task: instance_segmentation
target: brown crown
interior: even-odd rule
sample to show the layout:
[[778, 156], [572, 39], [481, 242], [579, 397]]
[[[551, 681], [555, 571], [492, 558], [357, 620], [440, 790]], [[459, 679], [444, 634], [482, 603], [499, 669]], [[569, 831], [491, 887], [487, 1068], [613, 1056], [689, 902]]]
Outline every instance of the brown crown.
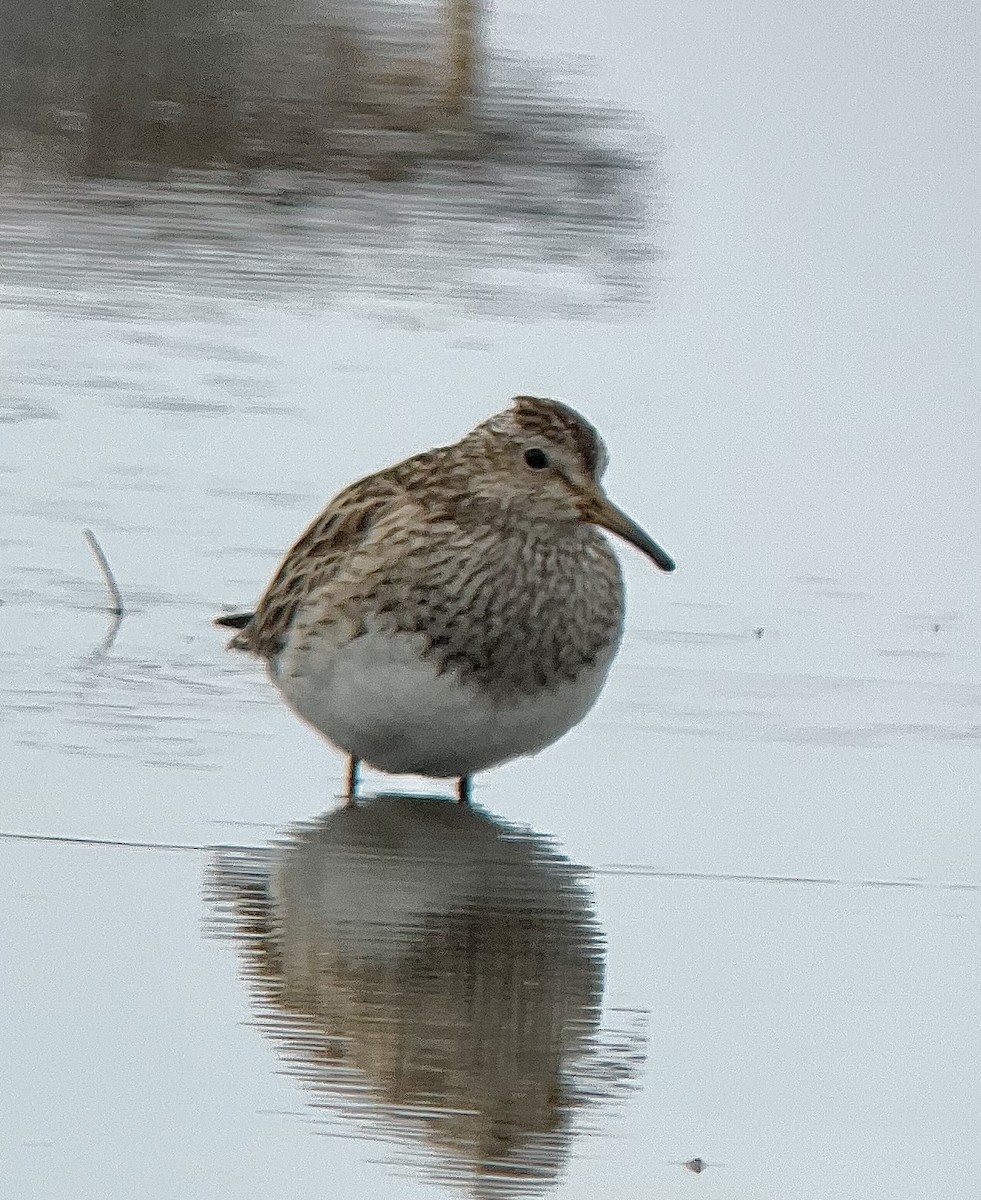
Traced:
[[583, 417], [572, 408], [556, 400], [521, 395], [513, 398], [513, 406], [516, 420], [521, 429], [532, 436], [539, 435], [554, 442], [563, 442], [570, 445], [590, 474], [594, 474], [605, 456], [603, 443], [596, 429]]

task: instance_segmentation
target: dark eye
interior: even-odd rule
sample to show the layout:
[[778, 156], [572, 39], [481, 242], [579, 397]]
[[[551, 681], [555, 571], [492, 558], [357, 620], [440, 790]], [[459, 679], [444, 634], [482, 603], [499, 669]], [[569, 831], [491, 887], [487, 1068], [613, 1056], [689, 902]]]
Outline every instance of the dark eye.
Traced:
[[524, 460], [529, 467], [535, 470], [540, 470], [546, 468], [550, 465], [548, 456], [544, 451], [539, 448], [531, 448], [525, 451]]

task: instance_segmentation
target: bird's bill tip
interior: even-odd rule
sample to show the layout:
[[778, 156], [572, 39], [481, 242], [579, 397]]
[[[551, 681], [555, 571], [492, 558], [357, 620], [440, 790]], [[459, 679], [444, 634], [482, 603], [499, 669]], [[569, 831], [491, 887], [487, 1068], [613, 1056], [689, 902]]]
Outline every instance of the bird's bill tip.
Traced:
[[672, 557], [634, 521], [604, 496], [599, 496], [586, 510], [585, 519], [615, 534], [633, 545], [648, 557], [663, 572], [670, 573], [676, 569], [676, 564]]

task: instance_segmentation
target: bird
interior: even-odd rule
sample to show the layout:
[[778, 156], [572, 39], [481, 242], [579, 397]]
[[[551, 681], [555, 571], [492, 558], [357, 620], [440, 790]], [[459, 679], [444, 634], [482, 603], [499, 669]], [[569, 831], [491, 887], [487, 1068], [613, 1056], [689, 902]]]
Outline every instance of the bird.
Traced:
[[356, 802], [362, 762], [384, 773], [456, 780], [457, 801], [471, 801], [473, 775], [515, 758], [540, 752], [578, 724], [596, 703], [619, 647], [624, 625], [624, 588], [621, 567], [604, 530], [632, 544], [665, 573], [676, 569], [668, 553], [607, 497], [601, 485], [609, 455], [600, 434], [581, 413], [559, 400], [522, 395], [457, 441], [416, 455], [349, 485], [332, 500], [289, 550], [253, 611], [224, 613], [214, 623], [235, 630], [227, 648], [258, 656], [289, 708], [348, 757], [345, 797]]

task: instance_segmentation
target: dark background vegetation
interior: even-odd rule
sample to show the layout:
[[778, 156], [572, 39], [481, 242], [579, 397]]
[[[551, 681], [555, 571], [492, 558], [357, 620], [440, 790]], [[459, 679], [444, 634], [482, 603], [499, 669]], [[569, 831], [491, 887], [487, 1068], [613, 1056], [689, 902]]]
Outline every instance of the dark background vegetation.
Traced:
[[472, 126], [472, 99], [476, 87], [479, 10], [475, 0], [448, 0], [442, 3], [305, 3], [301, 0], [45, 0], [27, 6], [20, 0], [0, 0], [0, 123], [8, 141], [29, 141], [41, 161], [46, 142], [50, 159], [84, 175], [132, 175], [136, 163], [193, 168], [226, 165], [327, 170], [345, 148], [345, 135], [361, 129], [416, 134]]
[[[0, 242], [5, 273], [37, 275], [38, 213], [43, 212], [51, 272], [61, 278], [70, 256], [73, 275], [100, 270], [106, 251], [145, 263], [148, 244], [172, 246], [178, 265], [205, 237], [245, 271], [242, 249], [255, 247], [273, 264], [293, 242], [304, 271], [322, 273], [324, 251], [347, 245], [362, 264], [378, 258], [378, 268], [361, 272], [359, 286], [432, 290], [474, 296], [495, 263], [569, 267], [598, 282], [606, 301], [646, 297], [654, 248], [649, 234], [655, 207], [655, 152], [624, 113], [562, 94], [553, 83], [556, 66], [491, 52], [493, 10], [482, 0], [40, 0], [0, 0], [0, 190], [6, 195]], [[417, 270], [409, 261], [405, 227], [423, 239]], [[271, 229], [263, 214], [270, 204], [296, 215]], [[246, 204], [228, 221], [227, 198]], [[110, 211], [111, 229], [97, 222]]]

